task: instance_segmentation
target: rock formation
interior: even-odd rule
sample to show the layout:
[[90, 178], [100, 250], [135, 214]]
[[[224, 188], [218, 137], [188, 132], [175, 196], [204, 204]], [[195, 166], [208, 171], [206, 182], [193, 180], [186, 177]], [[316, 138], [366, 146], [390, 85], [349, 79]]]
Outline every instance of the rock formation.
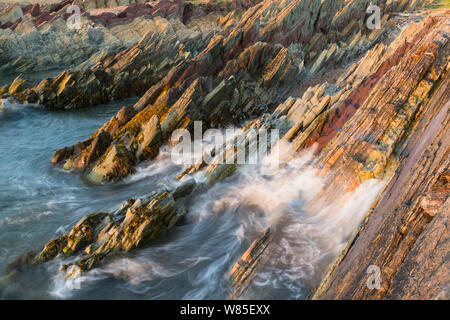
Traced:
[[[65, 169], [88, 170], [88, 177], [95, 176], [95, 181], [107, 181], [116, 179], [133, 172], [133, 167], [141, 161], [150, 159], [157, 154], [160, 143], [168, 139], [173, 130], [181, 127], [191, 129], [193, 120], [202, 120], [209, 126], [222, 126], [260, 115], [281, 101], [295, 84], [305, 79], [312, 73], [317, 74], [358, 54], [360, 50], [372, 46], [384, 33], [378, 30], [371, 31], [364, 27], [364, 15], [351, 22], [352, 27], [344, 28], [353, 12], [360, 9], [360, 2], [340, 3], [343, 10], [317, 0], [305, 1], [288, 1], [262, 2], [250, 8], [237, 24], [230, 14], [221, 20], [222, 32], [215, 30], [192, 33], [181, 25], [175, 29], [172, 22], [158, 16], [148, 22], [153, 24], [151, 28], [139, 42], [116, 54], [106, 56], [91, 67], [70, 71], [65, 71], [55, 78], [44, 80], [34, 87], [21, 91], [14, 91], [14, 87], [2, 89], [20, 101], [37, 102], [51, 108], [72, 108], [98, 104], [134, 95], [144, 94], [134, 107], [135, 116], [120, 124], [115, 117], [86, 141], [57, 151], [51, 163], [62, 163]], [[111, 136], [111, 145], [124, 145], [126, 149], [113, 147], [96, 150], [96, 157], [87, 157], [98, 134], [106, 130]], [[161, 126], [161, 141], [152, 141], [153, 146], [141, 145], [144, 128], [148, 128], [148, 121], [152, 121], [152, 126]], [[118, 159], [127, 167], [120, 171], [109, 168], [98, 170], [99, 166], [104, 167], [103, 160]], [[386, 7], [386, 12], [404, 9], [406, 4], [397, 6], [393, 4]], [[388, 19], [384, 18], [389, 26], [396, 23]], [[327, 102], [323, 101], [320, 108], [326, 108]], [[91, 172], [103, 172], [103, 177]], [[331, 19], [332, 24], [325, 23]]]
[[188, 181], [172, 191], [164, 190], [152, 193], [142, 198], [128, 200], [124, 203], [113, 213], [98, 212], [87, 215], [76, 224], [68, 234], [53, 240], [46, 244], [41, 252], [34, 258], [35, 262], [43, 263], [61, 254], [68, 256], [81, 252], [80, 259], [68, 265], [64, 265], [60, 268], [65, 271], [68, 276], [78, 276], [82, 271], [86, 271], [92, 268], [109, 254], [120, 250], [127, 251], [140, 246], [146, 241], [156, 238], [159, 234], [169, 229], [176, 224], [186, 211], [179, 199], [189, 195], [195, 187], [195, 182]]
[[[237, 2], [232, 6], [223, 7], [205, 4], [196, 5], [189, 2], [164, 0], [159, 2], [133, 1], [108, 1], [67, 0], [52, 5], [38, 4], [21, 6], [17, 4], [9, 6], [0, 11], [0, 72], [27, 72], [35, 70], [75, 67], [84, 68], [95, 64], [107, 56], [117, 53], [137, 43], [148, 31], [159, 27], [154, 24], [163, 24], [160, 28], [175, 29], [183, 28], [178, 32], [193, 38], [200, 28], [205, 30], [210, 28], [208, 20], [216, 21], [220, 14], [224, 15], [231, 11], [249, 7], [258, 1], [249, 1]], [[69, 8], [75, 5], [79, 6], [81, 15], [79, 28], [69, 28], [67, 21], [75, 12]], [[212, 13], [205, 21], [200, 18]], [[151, 21], [156, 17], [163, 18], [162, 20]], [[182, 23], [192, 23], [192, 28]], [[218, 12], [217, 16], [212, 14]], [[161, 31], [157, 33], [162, 35]]]
[[[388, 183], [369, 212], [364, 224], [334, 264], [320, 287], [312, 297], [319, 299], [381, 299], [385, 298], [424, 299], [434, 298], [448, 299], [448, 262], [445, 257], [448, 252], [446, 244], [448, 210], [447, 205], [449, 193], [448, 183], [449, 127], [448, 61], [449, 53], [448, 38], [449, 24], [445, 15], [428, 16], [404, 30], [390, 46], [378, 45], [356, 64], [350, 67], [339, 83], [352, 83], [347, 88], [354, 88], [345, 93], [343, 98], [319, 116], [293, 139], [293, 148], [303, 148], [314, 143], [318, 143], [318, 155], [315, 165], [328, 182], [308, 210], [314, 211], [326, 199], [333, 199], [344, 193], [355, 189], [367, 179], [388, 179]], [[369, 276], [366, 272], [370, 264], [381, 268], [381, 290], [370, 289], [366, 284]], [[231, 277], [248, 272], [257, 267], [251, 260], [248, 265], [233, 267]], [[236, 281], [238, 295], [242, 293], [244, 283], [240, 280]], [[242, 258], [254, 255], [254, 248]], [[256, 243], [267, 239], [264, 234]], [[270, 252], [270, 244], [266, 245], [266, 252]]]
[[[450, 11], [444, 10], [416, 11], [425, 1], [374, 1], [383, 9], [382, 28], [371, 30], [366, 27], [366, 9], [372, 1], [274, 0], [229, 2], [220, 5], [164, 0], [157, 2], [67, 0], [49, 7], [9, 7], [0, 11], [0, 46], [2, 69], [29, 70], [55, 62], [75, 67], [36, 84], [20, 77], [0, 90], [0, 96], [43, 105], [50, 109], [80, 108], [135, 96], [141, 97], [134, 106], [125, 106], [86, 140], [56, 151], [50, 163], [82, 174], [93, 183], [116, 181], [134, 172], [140, 162], [153, 160], [177, 128], [193, 131], [195, 121], [202, 121], [204, 130], [234, 125], [243, 127], [237, 136], [207, 151], [213, 160], [207, 164], [201, 160], [178, 174], [178, 187], [159, 191], [138, 199], [131, 198], [112, 213], [99, 212], [87, 215], [65, 235], [46, 244], [33, 261], [43, 263], [59, 255], [77, 255], [77, 261], [63, 267], [68, 277], [93, 268], [108, 254], [137, 248], [175, 225], [186, 212], [185, 201], [192, 195], [233, 174], [239, 166], [237, 158], [255, 156], [254, 140], [268, 144], [275, 137], [259, 135], [259, 129], [278, 129], [282, 142], [288, 142], [293, 153], [315, 146], [314, 169], [328, 181], [306, 210], [313, 212], [322, 204], [354, 190], [369, 179], [386, 180], [387, 184], [342, 253], [331, 267], [323, 282], [310, 296], [317, 299], [449, 298], [447, 229], [449, 184], [449, 59]], [[246, 297], [256, 271], [276, 254], [271, 248], [276, 230], [266, 229], [229, 271], [233, 298]], [[83, 8], [82, 29], [75, 31], [64, 28], [66, 6], [76, 4]], [[382, 289], [368, 290], [366, 269], [372, 264], [382, 269]], [[219, 161], [228, 150], [238, 150], [230, 164]], [[61, 61], [54, 61], [53, 51], [60, 60], [62, 49], [73, 54]], [[201, 171], [206, 179], [197, 182], [189, 176]], [[64, 46], [69, 36], [78, 48]], [[38, 37], [52, 37], [54, 42], [38, 41]], [[28, 53], [43, 50], [42, 56]], [[13, 51], [19, 52], [19, 58], [13, 59]], [[26, 44], [18, 50], [19, 41]]]

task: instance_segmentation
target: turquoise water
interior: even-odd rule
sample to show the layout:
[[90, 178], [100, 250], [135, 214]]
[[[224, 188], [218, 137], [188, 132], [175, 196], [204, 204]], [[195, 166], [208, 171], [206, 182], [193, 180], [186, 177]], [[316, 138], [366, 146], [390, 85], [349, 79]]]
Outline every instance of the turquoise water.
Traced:
[[257, 176], [251, 169], [244, 169], [202, 194], [196, 195], [189, 204], [187, 217], [178, 225], [155, 241], [130, 253], [116, 255], [105, 259], [99, 267], [88, 272], [76, 281], [78, 286], [70, 285], [58, 272], [58, 267], [68, 261], [61, 257], [41, 265], [27, 267], [15, 277], [7, 277], [5, 267], [11, 260], [31, 250], [39, 251], [44, 243], [68, 231], [81, 217], [90, 212], [114, 210], [126, 199], [143, 195], [174, 183], [173, 177], [182, 170], [170, 161], [170, 148], [164, 145], [157, 159], [139, 166], [135, 174], [118, 183], [98, 185], [87, 185], [80, 175], [67, 172], [49, 163], [55, 150], [86, 139], [115, 114], [124, 105], [134, 104], [136, 98], [111, 104], [69, 111], [51, 111], [38, 106], [25, 106], [7, 101], [0, 112], [0, 299], [223, 299], [229, 297], [230, 291], [228, 275], [232, 266], [263, 230], [277, 220], [278, 244], [274, 245], [277, 259], [269, 262], [256, 278], [254, 285], [255, 298], [278, 299], [297, 299], [305, 297], [313, 285], [317, 285], [332, 256], [319, 231], [302, 214], [303, 194], [313, 187], [307, 184], [315, 180], [308, 174], [302, 172], [304, 164], [291, 163], [274, 178]]

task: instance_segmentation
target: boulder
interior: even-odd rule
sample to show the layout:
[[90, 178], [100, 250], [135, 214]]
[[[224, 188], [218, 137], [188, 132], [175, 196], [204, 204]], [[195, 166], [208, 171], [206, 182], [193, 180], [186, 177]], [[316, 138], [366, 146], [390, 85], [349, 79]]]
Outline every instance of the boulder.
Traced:
[[97, 183], [120, 179], [121, 178], [134, 172], [134, 156], [127, 150], [125, 146], [121, 145], [114, 144], [109, 146], [105, 153], [98, 161], [95, 165], [90, 171], [87, 175], [87, 179], [93, 183]]

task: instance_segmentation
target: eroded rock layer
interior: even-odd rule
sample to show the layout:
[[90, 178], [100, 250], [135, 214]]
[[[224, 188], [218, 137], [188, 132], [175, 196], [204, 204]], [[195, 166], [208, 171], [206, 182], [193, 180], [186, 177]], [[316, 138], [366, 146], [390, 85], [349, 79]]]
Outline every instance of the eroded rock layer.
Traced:
[[[251, 7], [238, 22], [229, 14], [220, 21], [221, 31], [205, 30], [201, 33], [190, 30], [178, 20], [168, 20], [158, 16], [148, 20], [151, 28], [139, 42], [116, 54], [106, 56], [91, 67], [65, 71], [55, 78], [44, 80], [34, 87], [26, 81], [18, 79], [10, 86], [1, 90], [21, 101], [36, 102], [52, 108], [71, 108], [104, 103], [109, 101], [144, 93], [141, 99], [127, 112], [128, 117], [118, 121], [119, 114], [93, 134], [88, 140], [57, 151], [51, 162], [61, 164], [67, 169], [87, 171], [87, 177], [96, 182], [115, 180], [133, 172], [136, 164], [157, 155], [160, 144], [167, 140], [176, 128], [192, 128], [193, 121], [200, 120], [208, 127], [225, 126], [258, 116], [279, 104], [297, 84], [315, 74], [320, 74], [371, 47], [382, 37], [389, 37], [390, 27], [395, 28], [396, 18], [390, 19], [389, 12], [406, 9], [413, 6], [413, 2], [394, 2], [389, 5], [382, 3], [386, 13], [383, 19], [388, 28], [372, 30], [366, 28], [364, 22], [365, 6], [359, 1], [339, 2], [334, 5], [320, 0], [297, 0], [293, 1], [265, 1]], [[373, 79], [361, 84], [361, 91], [366, 91], [388, 70], [385, 65]], [[330, 102], [336, 102], [329, 99], [316, 107], [315, 114], [323, 112]], [[101, 149], [97, 145], [97, 135], [109, 134], [110, 138], [102, 140]], [[364, 98], [364, 92], [358, 96], [352, 97], [356, 106]], [[311, 143], [302, 135], [295, 144]], [[319, 139], [313, 135], [331, 136], [323, 132], [313, 133], [312, 139]]]
[[[326, 199], [335, 199], [352, 190], [368, 179], [390, 179], [369, 213], [368, 220], [335, 263], [334, 267], [314, 297], [328, 299], [408, 298], [412, 299], [447, 298], [449, 285], [446, 237], [448, 233], [447, 229], [449, 186], [448, 182], [449, 130], [449, 102], [448, 77], [450, 48], [448, 44], [449, 20], [445, 15], [437, 15], [410, 26], [388, 47], [381, 45], [368, 52], [360, 62], [350, 68], [341, 81], [351, 81], [353, 89], [348, 91], [342, 100], [317, 117], [305, 130], [301, 125], [293, 129], [299, 132], [293, 140], [293, 147], [302, 149], [315, 142], [319, 153], [315, 164], [319, 174], [326, 176], [328, 182], [307, 210], [317, 211]], [[240, 296], [248, 282], [248, 273], [258, 267], [251, 262], [244, 266], [236, 264], [230, 277], [235, 278], [237, 274], [247, 274], [246, 282], [236, 281], [236, 293]], [[369, 275], [367, 270], [373, 264], [381, 269], [382, 287], [378, 290], [371, 289], [366, 285]], [[257, 261], [270, 258], [270, 243], [265, 250], [267, 257], [259, 257]], [[287, 137], [292, 140], [292, 132]]]
[[[138, 164], [156, 158], [163, 143], [171, 142], [172, 132], [181, 128], [193, 131], [195, 121], [202, 121], [204, 130], [235, 125], [242, 128], [235, 137], [206, 151], [212, 162], [206, 163], [200, 158], [195, 164], [178, 173], [174, 187], [129, 200], [113, 213], [98, 212], [87, 215], [65, 235], [46, 244], [33, 261], [42, 263], [61, 255], [76, 256], [76, 261], [62, 267], [67, 276], [75, 276], [92, 268], [108, 255], [137, 248], [173, 227], [186, 212], [186, 200], [232, 174], [242, 165], [236, 160], [256, 156], [255, 139], [265, 144], [274, 141], [289, 146], [292, 155], [314, 147], [313, 170], [327, 182], [305, 209], [312, 213], [325, 203], [349, 194], [367, 181], [375, 179], [387, 181], [361, 227], [335, 262], [319, 288], [313, 292], [315, 298], [449, 298], [447, 229], [449, 182], [449, 45], [450, 23], [448, 10], [413, 12], [424, 1], [374, 1], [383, 9], [382, 28], [372, 30], [366, 27], [366, 9], [373, 1], [266, 0], [233, 2], [224, 6], [176, 1], [136, 3], [77, 1], [85, 10], [83, 26], [90, 41], [97, 39], [100, 45], [81, 58], [77, 67], [36, 84], [19, 77], [0, 90], [1, 96], [56, 109], [79, 108], [137, 95], [141, 99], [134, 105], [124, 107], [86, 140], [56, 151], [50, 162], [65, 169], [83, 173], [88, 180], [97, 183], [115, 181], [133, 173]], [[275, 225], [264, 232], [229, 271], [233, 298], [247, 297], [255, 274], [267, 261], [277, 259], [273, 245], [278, 231]], [[379, 266], [382, 272], [382, 289], [372, 290], [366, 286], [367, 268], [371, 265]], [[130, 30], [143, 30], [132, 40], [111, 45], [111, 36]], [[36, 19], [39, 8], [20, 9], [33, 18], [32, 32], [40, 32]], [[71, 0], [48, 9], [64, 22], [63, 9]], [[10, 34], [19, 32], [22, 24], [30, 19], [2, 27]], [[280, 136], [262, 136], [260, 129], [277, 129]], [[229, 164], [221, 160], [231, 150], [239, 150]], [[8, 9], [4, 14], [21, 20], [19, 10]], [[53, 19], [44, 24], [60, 32]], [[198, 182], [189, 176], [202, 173], [203, 180]], [[9, 60], [10, 68], [19, 66]]]
[[76, 224], [68, 234], [53, 240], [46, 244], [41, 252], [34, 258], [35, 262], [42, 263], [54, 258], [59, 254], [70, 256], [81, 252], [81, 257], [68, 265], [64, 265], [60, 268], [65, 271], [68, 276], [77, 277], [83, 271], [90, 270], [106, 256], [117, 251], [127, 251], [140, 246], [145, 242], [155, 238], [163, 232], [168, 230], [182, 218], [186, 211], [185, 207], [179, 203], [179, 199], [188, 195], [195, 187], [195, 183], [189, 181], [173, 191], [165, 190], [154, 192], [144, 197], [127, 200], [113, 213], [98, 212], [87, 215]]
[[[162, 0], [158, 1], [121, 1], [117, 4], [114, 0], [108, 2], [98, 1], [65, 0], [55, 4], [40, 4], [21, 6], [17, 4], [9, 6], [0, 11], [0, 72], [21, 72], [38, 71], [48, 69], [74, 67], [83, 68], [90, 67], [107, 56], [117, 53], [135, 44], [150, 30], [158, 29], [158, 23], [164, 24], [160, 28], [173, 29], [193, 38], [197, 34], [215, 27], [220, 17], [235, 13], [250, 7], [259, 1], [238, 1], [229, 6], [214, 5], [206, 3]], [[74, 11], [73, 6], [79, 6], [81, 15], [79, 27], [74, 26]], [[155, 18], [162, 18], [164, 22], [160, 20], [151, 21]], [[159, 33], [162, 37], [165, 33], [159, 29]]]

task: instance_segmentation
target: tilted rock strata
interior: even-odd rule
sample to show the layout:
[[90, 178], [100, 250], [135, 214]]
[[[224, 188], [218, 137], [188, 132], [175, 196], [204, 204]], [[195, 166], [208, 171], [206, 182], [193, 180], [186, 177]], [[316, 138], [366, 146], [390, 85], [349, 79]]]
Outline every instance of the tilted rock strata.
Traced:
[[[315, 165], [329, 181], [307, 209], [315, 212], [324, 199], [336, 198], [348, 191], [352, 191], [368, 179], [389, 177], [391, 182], [400, 184], [385, 189], [381, 199], [389, 198], [392, 190], [411, 191], [412, 199], [404, 195], [398, 207], [382, 208], [380, 202], [371, 210], [368, 222], [347, 254], [329, 277], [316, 296], [320, 298], [381, 298], [394, 297], [425, 298], [446, 296], [448, 288], [448, 278], [444, 276], [446, 265], [444, 260], [446, 249], [444, 239], [440, 250], [434, 255], [427, 251], [434, 262], [426, 267], [421, 267], [422, 276], [417, 275], [408, 282], [406, 273], [416, 272], [413, 263], [419, 264], [418, 249], [413, 249], [413, 242], [420, 241], [417, 245], [425, 248], [436, 243], [435, 233], [442, 235], [446, 229], [437, 227], [440, 222], [430, 223], [432, 213], [441, 212], [443, 216], [436, 219], [446, 219], [445, 202], [449, 195], [446, 162], [448, 158], [448, 106], [448, 59], [449, 55], [448, 36], [449, 26], [446, 16], [431, 17], [409, 27], [387, 48], [378, 47], [364, 57], [359, 65], [350, 67], [347, 79], [354, 79], [357, 85], [345, 95], [345, 100], [334, 104], [305, 128], [301, 125], [295, 125], [285, 137], [293, 141], [293, 148], [304, 148], [309, 144], [296, 142], [318, 139], [319, 154]], [[380, 266], [385, 275], [385, 288], [380, 291], [369, 291], [365, 285], [367, 279], [366, 268], [372, 264]], [[427, 151], [423, 159], [427, 164], [418, 165], [416, 170], [401, 171], [405, 165], [415, 163], [429, 141], [434, 151]], [[418, 281], [425, 281], [437, 286], [433, 295], [417, 288]], [[439, 174], [442, 187], [431, 187], [435, 192], [425, 190]], [[373, 63], [373, 53], [378, 51], [381, 61]], [[408, 290], [402, 291], [400, 283], [406, 283], [410, 286]], [[331, 130], [329, 135], [323, 133], [325, 128]], [[429, 235], [422, 230], [433, 229]], [[307, 91], [304, 98], [314, 95]], [[375, 224], [378, 229], [367, 229]], [[405, 259], [410, 251], [410, 261]], [[284, 110], [287, 102], [279, 107]], [[415, 202], [421, 204], [412, 209]], [[428, 168], [432, 164], [440, 166]], [[399, 210], [403, 210], [403, 215], [399, 215]], [[370, 235], [372, 240], [364, 240]], [[403, 184], [398, 181], [402, 176]], [[390, 239], [382, 243], [383, 238]]]
[[[212, 150], [208, 150], [209, 156], [214, 155], [210, 164], [206, 164], [202, 161], [197, 161], [197, 165], [191, 167], [177, 176], [175, 180], [182, 180], [177, 187], [152, 193], [136, 199], [130, 199], [126, 201], [113, 213], [92, 213], [84, 217], [74, 226], [70, 232], [63, 236], [48, 242], [34, 260], [35, 263], [42, 263], [53, 259], [59, 255], [68, 256], [81, 253], [80, 257], [73, 263], [61, 266], [67, 277], [77, 277], [84, 271], [90, 270], [108, 255], [121, 250], [128, 251], [145, 244], [150, 240], [173, 227], [186, 213], [184, 202], [187, 197], [201, 192], [208, 188], [215, 183], [232, 175], [238, 166], [237, 159], [242, 155], [245, 159], [257, 153], [256, 142], [270, 144], [272, 137], [268, 135], [263, 138], [258, 136], [258, 129], [269, 129], [278, 119], [274, 116], [250, 122], [235, 138], [225, 142], [223, 146], [215, 146]], [[229, 149], [238, 150], [234, 155], [233, 160], [235, 164], [225, 164], [220, 159], [224, 159], [224, 155]], [[186, 176], [200, 171], [204, 173], [204, 180], [200, 182]], [[245, 281], [240, 275], [238, 282]]]
[[236, 298], [240, 297], [247, 288], [252, 279], [252, 276], [263, 261], [260, 260], [268, 257], [268, 255], [264, 253], [270, 242], [271, 241], [270, 236], [271, 231], [268, 228], [259, 239], [256, 239], [242, 256], [239, 261], [234, 264], [230, 272], [229, 276], [231, 280], [234, 289], [232, 298]]
[[[95, 182], [114, 180], [134, 171], [133, 166], [142, 161], [152, 159], [158, 152], [159, 145], [168, 139], [173, 131], [178, 128], [192, 129], [192, 122], [199, 119], [205, 123], [205, 128], [236, 124], [243, 120], [260, 115], [280, 102], [296, 83], [308, 76], [310, 70], [322, 70], [333, 63], [340, 64], [344, 56], [358, 55], [359, 50], [374, 43], [380, 35], [371, 38], [372, 31], [365, 29], [362, 17], [352, 30], [324, 29], [327, 21], [333, 17], [333, 24], [340, 24], [344, 13], [317, 0], [297, 0], [293, 1], [264, 1], [250, 8], [237, 25], [228, 30], [228, 22], [223, 21], [226, 32], [207, 36], [187, 34], [175, 28], [173, 23], [161, 18], [154, 18], [155, 28], [142, 38], [139, 43], [117, 54], [106, 57], [87, 70], [66, 71], [54, 79], [44, 80], [37, 86], [12, 95], [19, 99], [38, 102], [50, 107], [77, 107], [101, 103], [137, 94], [150, 87], [134, 107], [136, 114], [127, 124], [120, 125], [111, 132], [114, 118], [88, 140], [56, 152], [53, 163], [62, 163], [66, 169], [87, 170], [88, 177], [95, 177]], [[106, 166], [97, 160], [108, 150], [98, 150], [98, 157], [92, 157], [85, 161], [95, 137], [102, 131], [108, 131], [111, 136], [111, 145], [124, 145], [127, 151], [117, 153], [117, 147], [107, 149], [114, 154], [104, 158], [118, 157], [122, 163], [131, 165], [123, 170], [95, 168]], [[148, 120], [161, 128], [160, 140], [151, 146], [141, 144], [139, 137], [144, 129], [149, 130]], [[328, 106], [330, 101], [322, 101], [304, 121], [311, 121]], [[332, 45], [326, 43], [338, 40], [348, 41], [349, 52]], [[313, 46], [316, 51], [324, 47], [326, 60], [322, 55], [305, 55], [303, 49], [312, 52]], [[396, 6], [390, 6], [388, 10], [395, 10]], [[311, 24], [311, 14], [316, 23]], [[93, 175], [92, 171], [103, 172]], [[317, 102], [317, 95], [311, 103]], [[285, 28], [289, 22], [291, 27]]]
[[82, 253], [76, 261], [62, 267], [68, 277], [75, 277], [92, 268], [108, 255], [118, 251], [129, 251], [140, 246], [173, 227], [187, 211], [179, 200], [190, 194], [196, 186], [192, 180], [188, 180], [172, 191], [168, 190], [157, 191], [137, 199], [130, 199], [126, 201], [113, 213], [92, 213], [84, 217], [74, 226], [70, 232], [63, 236], [47, 243], [42, 250], [33, 260], [37, 263], [47, 262], [60, 254], [67, 256]]
[[[93, 65], [105, 57], [125, 49], [136, 43], [150, 30], [156, 28], [150, 20], [157, 17], [166, 19], [177, 25], [193, 21], [210, 13], [216, 13], [226, 15], [229, 11], [252, 6], [256, 1], [250, 1], [223, 9], [212, 6], [202, 10], [195, 5], [187, 2], [162, 0], [158, 2], [145, 2], [127, 4], [123, 3], [114, 9], [91, 10], [91, 6], [80, 5], [79, 1], [65, 0], [53, 5], [45, 5], [35, 4], [21, 7], [17, 5], [10, 6], [0, 11], [0, 72], [26, 72], [36, 70], [63, 68], [74, 66], [84, 69]], [[81, 6], [81, 24], [80, 29], [70, 29], [66, 24], [71, 13], [66, 10], [73, 4]], [[207, 27], [200, 22], [200, 27]]]
[[[450, 187], [449, 178], [450, 170], [449, 165], [450, 141], [448, 133], [450, 128], [449, 79], [447, 76], [436, 88], [436, 92], [431, 100], [427, 101], [417, 125], [417, 129], [408, 141], [396, 174], [392, 177], [353, 244], [346, 249], [313, 298], [320, 299], [448, 299], [450, 286], [448, 253], [450, 249], [448, 243], [448, 228]], [[366, 269], [371, 265], [379, 266], [381, 273], [381, 289], [368, 289], [367, 283], [369, 275]]]
[[[343, 1], [331, 6], [328, 1], [293, 1], [264, 1], [250, 8], [237, 23], [230, 15], [221, 20], [221, 31], [193, 35], [182, 22], [155, 17], [151, 21], [161, 28], [149, 33], [136, 44], [117, 54], [107, 55], [91, 66], [73, 71], [66, 71], [54, 79], [47, 79], [36, 87], [18, 78], [5, 91], [19, 99], [38, 101], [52, 107], [92, 105], [128, 96], [130, 86], [132, 92], [145, 92], [136, 105], [125, 107], [86, 141], [57, 151], [51, 161], [68, 169], [84, 171], [92, 182], [115, 180], [133, 172], [136, 164], [156, 157], [162, 143], [167, 142], [176, 128], [192, 129], [194, 120], [202, 120], [205, 128], [235, 123], [252, 118], [237, 137], [209, 151], [214, 160], [208, 164], [200, 161], [179, 174], [178, 179], [203, 171], [206, 187], [233, 174], [239, 165], [221, 163], [221, 154], [241, 146], [246, 158], [254, 152], [254, 129], [280, 129], [281, 139], [291, 142], [295, 151], [317, 144], [319, 153], [314, 166], [329, 182], [307, 210], [315, 211], [314, 204], [355, 189], [367, 179], [390, 179], [359, 235], [346, 249], [316, 294], [315, 298], [382, 298], [395, 297], [418, 298], [445, 298], [447, 293], [445, 228], [448, 206], [448, 112], [448, 13], [434, 15], [411, 25], [389, 44], [381, 43], [396, 27], [396, 18], [385, 17], [386, 28], [382, 31], [362, 30], [367, 2]], [[76, 262], [63, 268], [70, 277], [92, 268], [107, 255], [118, 250], [130, 251], [168, 229], [185, 213], [181, 198], [197, 190], [196, 182], [190, 182], [177, 189], [157, 192], [142, 200], [131, 200], [114, 214], [100, 213], [86, 216], [66, 235], [48, 243], [36, 258], [36, 262], [44, 262], [60, 254], [69, 255], [83, 253]], [[257, 269], [270, 257], [271, 238], [267, 232], [251, 246], [230, 273], [235, 290], [232, 296], [237, 299], [243, 294]], [[286, 98], [293, 85], [314, 75], [326, 75], [326, 71], [363, 52], [367, 52], [360, 60], [350, 66], [335, 84], [323, 82], [307, 89], [300, 98]], [[371, 264], [379, 265], [383, 271], [383, 289], [376, 292], [367, 289], [365, 267]], [[387, 12], [412, 9], [414, 1], [394, 1], [382, 6]], [[436, 289], [426, 292], [418, 286], [422, 281]], [[424, 266], [423, 258], [431, 262]]]

